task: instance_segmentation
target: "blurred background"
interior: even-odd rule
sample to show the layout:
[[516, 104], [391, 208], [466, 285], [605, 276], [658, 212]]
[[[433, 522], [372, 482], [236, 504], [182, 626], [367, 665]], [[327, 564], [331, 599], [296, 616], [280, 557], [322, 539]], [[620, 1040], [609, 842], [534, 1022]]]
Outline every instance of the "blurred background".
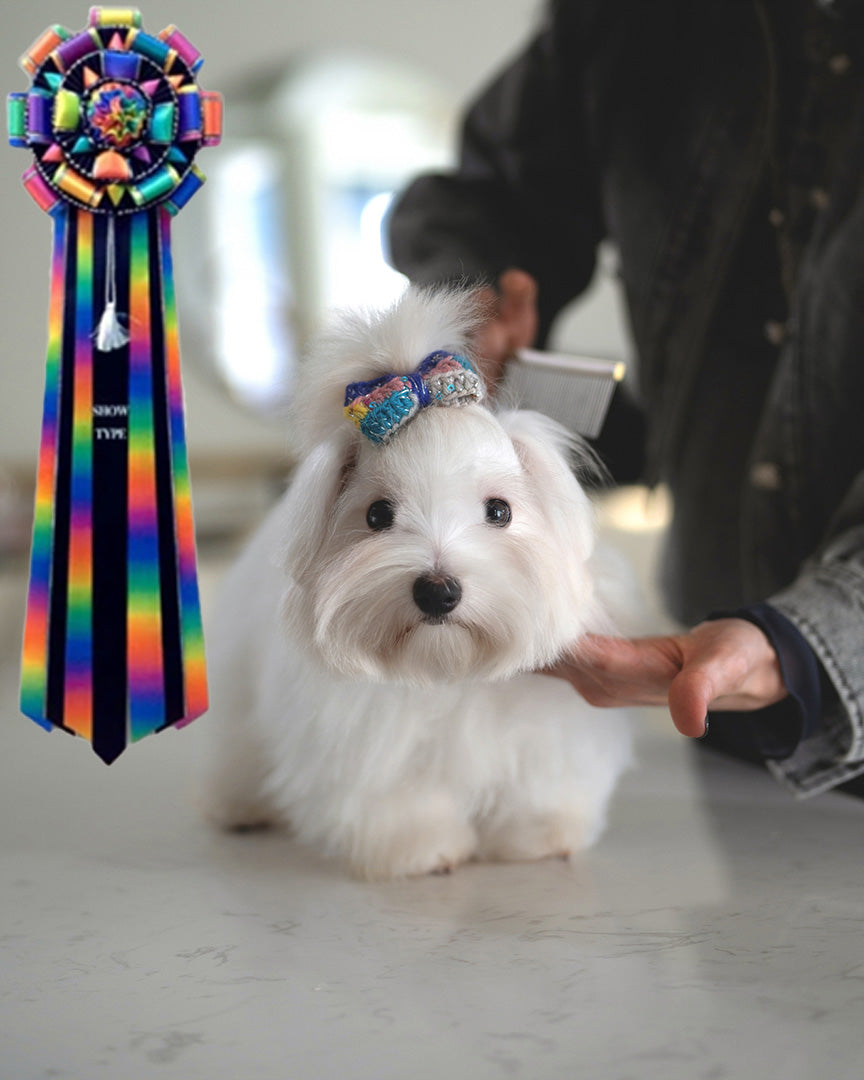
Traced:
[[[417, 171], [446, 166], [455, 155], [460, 107], [525, 40], [541, 10], [537, 0], [437, 0], [433, 5], [392, 0], [249, 1], [231, 6], [196, 0], [153, 0], [141, 7], [150, 34], [173, 22], [205, 55], [200, 86], [224, 93], [226, 107], [223, 145], [203, 151], [197, 160], [209, 181], [173, 224], [190, 457], [199, 544], [240, 536], [257, 520], [283, 485], [288, 467], [285, 411], [305, 342], [333, 307], [388, 304], [404, 287], [404, 279], [385, 264], [380, 226], [393, 194]], [[7, 569], [25, 555], [29, 541], [45, 359], [51, 222], [22, 189], [20, 179], [29, 157], [3, 140], [0, 174], [0, 548]], [[555, 344], [626, 360], [628, 351], [611, 251], [602, 251], [592, 290], [558, 321]], [[48, 25], [60, 23], [77, 32], [87, 21], [88, 4], [68, 0], [0, 4], [0, 62], [8, 91], [26, 89], [27, 81], [17, 59]]]

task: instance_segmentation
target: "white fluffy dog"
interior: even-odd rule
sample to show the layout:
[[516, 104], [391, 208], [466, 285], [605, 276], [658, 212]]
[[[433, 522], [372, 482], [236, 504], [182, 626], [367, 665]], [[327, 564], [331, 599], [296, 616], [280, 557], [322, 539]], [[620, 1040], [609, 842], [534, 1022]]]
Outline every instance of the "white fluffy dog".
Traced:
[[[565, 855], [592, 844], [604, 826], [609, 798], [631, 755], [627, 724], [622, 714], [590, 707], [562, 680], [537, 673], [591, 630], [609, 630], [592, 569], [593, 515], [588, 499], [571, 471], [572, 438], [540, 414], [518, 411], [495, 413], [470, 398], [476, 379], [463, 359], [468, 353], [475, 305], [470, 294], [410, 289], [390, 312], [372, 317], [349, 316], [317, 347], [297, 397], [308, 450], [286, 495], [229, 574], [209, 646], [214, 705], [207, 721], [214, 743], [205, 795], [209, 816], [228, 828], [288, 822], [301, 840], [345, 858], [358, 876], [375, 879], [448, 871], [468, 858], [519, 860]], [[461, 363], [468, 403], [425, 406], [382, 442], [373, 442], [342, 414], [346, 383], [414, 370], [432, 353]]]

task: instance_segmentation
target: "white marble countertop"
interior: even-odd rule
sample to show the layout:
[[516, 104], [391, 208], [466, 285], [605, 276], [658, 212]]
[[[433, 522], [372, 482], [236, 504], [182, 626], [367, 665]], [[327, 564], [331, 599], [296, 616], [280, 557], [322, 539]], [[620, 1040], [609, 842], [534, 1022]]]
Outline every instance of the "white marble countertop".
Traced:
[[281, 834], [215, 835], [200, 822], [190, 802], [199, 726], [148, 738], [107, 769], [81, 740], [43, 731], [16, 713], [17, 669], [7, 660], [0, 673], [0, 1079], [5, 1080], [409, 1080], [588, 1077], [592, 1080], [859, 1079], [864, 1038], [864, 802], [835, 794], [798, 804], [765, 774], [698, 750], [646, 715], [638, 770], [625, 777], [607, 833], [596, 849], [575, 862], [463, 867], [455, 875], [382, 885], [360, 884]]

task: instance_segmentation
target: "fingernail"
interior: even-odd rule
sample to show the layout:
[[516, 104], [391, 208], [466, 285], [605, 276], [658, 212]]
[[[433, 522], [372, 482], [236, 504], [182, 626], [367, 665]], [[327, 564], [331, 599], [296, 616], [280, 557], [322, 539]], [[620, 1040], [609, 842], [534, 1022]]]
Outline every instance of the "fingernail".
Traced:
[[702, 734], [696, 738], [700, 740], [706, 738], [709, 732], [709, 719], [707, 715], [706, 715], [704, 723], [704, 730]]

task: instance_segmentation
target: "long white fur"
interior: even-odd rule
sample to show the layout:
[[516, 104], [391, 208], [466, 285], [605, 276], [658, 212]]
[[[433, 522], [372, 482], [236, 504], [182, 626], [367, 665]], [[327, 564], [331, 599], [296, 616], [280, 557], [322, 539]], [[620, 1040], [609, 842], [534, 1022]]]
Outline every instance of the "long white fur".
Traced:
[[[526, 859], [569, 853], [593, 844], [605, 824], [608, 801], [631, 756], [628, 726], [622, 714], [590, 707], [560, 679], [536, 673], [590, 631], [609, 631], [610, 621], [595, 587], [593, 515], [589, 501], [570, 469], [571, 437], [539, 414], [513, 411], [498, 415], [481, 405], [427, 408], [384, 447], [369, 444], [341, 414], [345, 384], [389, 371], [409, 371], [436, 348], [467, 352], [474, 310], [470, 294], [411, 290], [385, 314], [347, 316], [319, 344], [298, 395], [305, 455], [289, 490], [228, 575], [209, 645], [213, 705], [207, 724], [213, 743], [205, 793], [207, 812], [226, 827], [288, 822], [302, 840], [343, 859], [363, 878], [387, 878], [450, 869], [467, 858]], [[411, 599], [414, 579], [430, 571], [459, 579], [463, 598], [445, 622], [431, 626]], [[364, 520], [369, 504], [384, 497], [397, 508], [393, 527], [373, 533]], [[505, 498], [514, 511], [511, 525], [499, 529], [484, 520], [485, 500]]]

